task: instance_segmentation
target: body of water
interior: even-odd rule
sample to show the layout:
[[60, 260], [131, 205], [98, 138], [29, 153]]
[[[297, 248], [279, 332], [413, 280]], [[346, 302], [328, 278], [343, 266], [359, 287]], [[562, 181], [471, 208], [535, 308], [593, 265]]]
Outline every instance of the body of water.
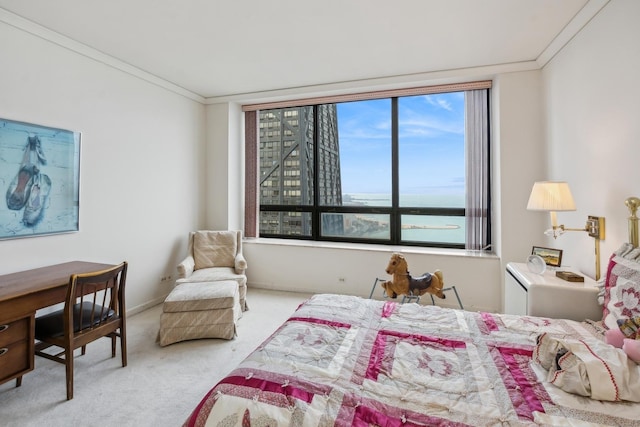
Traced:
[[[465, 243], [465, 217], [455, 216], [440, 216], [404, 215], [402, 219], [402, 240], [450, 243]], [[426, 207], [465, 208], [465, 195], [453, 194], [418, 195], [412, 194], [400, 196], [400, 207]], [[356, 194], [344, 194], [343, 199], [343, 206], [351, 206], [391, 207], [391, 196], [387, 194], [358, 193]], [[375, 221], [383, 224], [389, 221], [387, 215], [368, 214], [358, 216], [368, 221]], [[372, 232], [368, 237], [375, 237], [388, 238], [388, 230]]]
[[[428, 195], [414, 194], [406, 194], [400, 196], [400, 207], [434, 207], [461, 208], [465, 208], [465, 193], [460, 194], [432, 194]], [[367, 193], [349, 193], [343, 195], [343, 206], [357, 205], [387, 207], [391, 206], [391, 194]]]

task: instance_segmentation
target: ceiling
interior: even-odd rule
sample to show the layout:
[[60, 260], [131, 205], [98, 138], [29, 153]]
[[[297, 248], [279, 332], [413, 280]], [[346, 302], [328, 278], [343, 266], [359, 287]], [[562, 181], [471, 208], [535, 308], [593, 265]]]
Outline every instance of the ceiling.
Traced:
[[203, 99], [382, 78], [386, 78], [534, 61], [541, 67], [610, 0], [324, 0], [320, 1], [282, 0], [269, 1], [247, 0], [0, 0], [0, 20], [122, 69], [166, 82], [187, 93]]

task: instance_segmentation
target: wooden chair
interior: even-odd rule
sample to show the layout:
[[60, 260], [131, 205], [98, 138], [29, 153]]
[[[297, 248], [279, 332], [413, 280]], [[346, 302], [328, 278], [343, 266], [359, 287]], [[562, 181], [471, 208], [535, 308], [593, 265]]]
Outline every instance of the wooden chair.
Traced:
[[[84, 356], [87, 344], [102, 337], [110, 337], [112, 341], [112, 358], [116, 353], [116, 337], [120, 338], [123, 367], [127, 366], [125, 302], [125, 287], [128, 262], [124, 262], [112, 268], [84, 274], [75, 274], [70, 277], [64, 308], [60, 310], [36, 318], [35, 337], [38, 342], [35, 347], [35, 354], [66, 365], [66, 378], [67, 400], [73, 399], [73, 374], [74, 350], [81, 347]], [[55, 355], [43, 351], [52, 346], [64, 349]]]

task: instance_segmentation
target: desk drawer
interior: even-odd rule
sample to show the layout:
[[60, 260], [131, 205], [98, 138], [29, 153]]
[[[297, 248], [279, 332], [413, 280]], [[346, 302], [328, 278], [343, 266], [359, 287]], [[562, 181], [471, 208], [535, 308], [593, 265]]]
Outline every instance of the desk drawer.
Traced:
[[24, 340], [29, 337], [29, 316], [12, 322], [0, 324], [0, 348], [2, 348], [17, 341]]
[[17, 373], [25, 372], [31, 369], [30, 364], [30, 359], [28, 355], [28, 342], [25, 340], [3, 346], [0, 346], [0, 383], [4, 382], [7, 379], [15, 377]]

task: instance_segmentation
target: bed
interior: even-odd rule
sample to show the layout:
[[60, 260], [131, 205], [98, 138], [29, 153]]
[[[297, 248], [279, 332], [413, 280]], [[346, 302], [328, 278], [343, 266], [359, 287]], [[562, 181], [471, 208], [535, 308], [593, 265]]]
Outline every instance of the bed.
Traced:
[[[620, 350], [606, 343], [603, 334], [607, 326], [602, 322], [577, 322], [568, 320], [467, 311], [413, 303], [403, 304], [390, 300], [382, 301], [342, 295], [320, 294], [303, 303], [289, 319], [236, 368], [209, 391], [191, 413], [183, 426], [535, 426], [640, 426], [640, 367]], [[640, 306], [620, 306], [614, 279], [627, 289], [640, 274], [640, 267], [635, 271], [630, 254], [638, 248], [626, 247], [612, 255], [603, 289], [603, 304], [607, 316], [640, 315]]]

